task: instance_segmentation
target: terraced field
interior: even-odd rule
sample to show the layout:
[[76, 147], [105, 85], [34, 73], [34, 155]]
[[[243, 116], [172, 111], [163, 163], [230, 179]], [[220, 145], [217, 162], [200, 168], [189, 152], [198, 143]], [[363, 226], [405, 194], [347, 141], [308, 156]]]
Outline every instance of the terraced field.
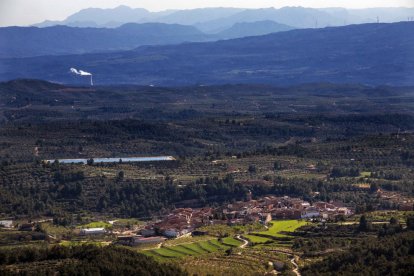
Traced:
[[243, 244], [244, 243], [234, 238], [230, 237], [226, 237], [222, 239], [222, 243], [225, 245], [235, 247], [237, 247]]
[[272, 239], [267, 238], [253, 235], [243, 235], [243, 237], [247, 239], [248, 241], [249, 239], [249, 242], [256, 244], [262, 244], [268, 242], [272, 242]]
[[236, 249], [233, 253], [228, 255], [221, 251], [214, 254], [205, 255], [196, 258], [192, 257], [183, 259], [178, 263], [191, 275], [262, 275], [270, 272], [274, 270], [273, 263], [282, 263], [289, 268], [289, 261], [285, 255], [274, 252], [268, 249], [262, 249], [250, 248], [248, 249]]
[[224, 251], [232, 247], [238, 246], [241, 242], [237, 240], [232, 238], [226, 239], [227, 243], [221, 242], [215, 239], [201, 241], [193, 243], [189, 243], [181, 244], [173, 246], [166, 246], [156, 249], [141, 251], [145, 254], [154, 257], [158, 259], [165, 260], [173, 258], [178, 258], [192, 256], [199, 256], [204, 254], [213, 253], [219, 251]]

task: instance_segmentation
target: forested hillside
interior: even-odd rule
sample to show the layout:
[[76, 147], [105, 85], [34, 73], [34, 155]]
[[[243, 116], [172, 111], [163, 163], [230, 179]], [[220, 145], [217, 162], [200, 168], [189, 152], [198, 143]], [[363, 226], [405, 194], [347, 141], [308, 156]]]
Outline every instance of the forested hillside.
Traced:
[[105, 248], [86, 245], [87, 246], [69, 247], [63, 247], [59, 246], [39, 248], [33, 247], [6, 249], [0, 249], [0, 274], [3, 275], [121, 275], [170, 276], [187, 275], [177, 267], [169, 264], [159, 264], [151, 258], [128, 249], [116, 247], [105, 247]]

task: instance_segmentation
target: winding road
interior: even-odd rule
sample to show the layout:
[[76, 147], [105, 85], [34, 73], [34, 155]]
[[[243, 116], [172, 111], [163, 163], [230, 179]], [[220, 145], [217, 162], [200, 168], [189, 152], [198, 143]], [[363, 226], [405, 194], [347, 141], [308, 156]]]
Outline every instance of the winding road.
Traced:
[[301, 276], [300, 272], [299, 271], [299, 267], [297, 263], [297, 259], [301, 258], [300, 257], [296, 255], [295, 256], [292, 252], [281, 250], [274, 249], [270, 251], [281, 253], [287, 255], [292, 258], [291, 259], [290, 261], [294, 267], [294, 269], [292, 269], [292, 272], [296, 274], [296, 276]]
[[290, 260], [292, 264], [294, 267], [295, 268], [291, 271], [294, 273], [298, 276], [302, 276], [301, 275], [299, 271], [299, 267], [297, 263], [296, 262], [296, 256], [293, 255], [292, 259]]
[[243, 248], [244, 248], [248, 245], [249, 241], [243, 238], [239, 235], [238, 236], [237, 234], [236, 239], [241, 241], [244, 243], [238, 247]]

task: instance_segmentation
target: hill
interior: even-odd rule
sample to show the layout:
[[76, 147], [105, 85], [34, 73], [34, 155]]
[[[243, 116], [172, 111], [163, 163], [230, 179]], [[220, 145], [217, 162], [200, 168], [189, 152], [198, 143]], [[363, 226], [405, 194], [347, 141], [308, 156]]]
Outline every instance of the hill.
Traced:
[[292, 30], [292, 27], [269, 20], [248, 23], [250, 22], [236, 23], [231, 27], [217, 34], [220, 37], [224, 39], [238, 38], [242, 37], [263, 35], [277, 32], [284, 31]]
[[13, 249], [2, 249], [0, 253], [2, 257], [0, 260], [0, 273], [3, 275], [186, 275], [186, 273], [176, 266], [171, 264], [160, 264], [151, 258], [128, 249], [110, 246], [108, 247], [100, 247], [89, 245], [82, 245], [84, 246], [71, 247], [54, 246], [50, 248], [44, 247], [17, 247]]
[[89, 8], [81, 10], [71, 15], [62, 21], [51, 21], [47, 20], [43, 22], [33, 25], [37, 27], [48, 27], [58, 25], [65, 25], [75, 27], [117, 27], [123, 24], [135, 22], [135, 23], [154, 22], [155, 18], [167, 15], [175, 11], [151, 12], [145, 9], [139, 8], [135, 9], [122, 5], [117, 7], [108, 9], [96, 8]]
[[128, 23], [114, 29], [106, 28], [82, 28], [63, 26], [56, 26], [43, 28], [31, 27], [10, 27], [0, 28], [0, 57], [24, 57], [46, 55], [77, 54], [92, 52], [97, 52], [133, 49], [141, 45], [155, 45], [180, 43], [188, 41], [206, 41], [212, 39], [194, 27], [175, 24], [149, 23], [144, 24]]
[[[285, 7], [278, 9], [273, 8], [255, 9], [248, 9], [227, 17], [223, 17], [218, 19], [212, 19], [195, 25], [196, 27], [205, 32], [213, 33], [220, 30], [230, 27], [236, 23], [247, 22], [253, 22], [267, 20], [271, 20], [283, 24], [297, 28], [306, 28], [323, 27], [331, 25], [342, 25], [343, 21], [340, 19], [331, 15], [327, 12], [316, 9], [299, 7]], [[315, 24], [317, 20], [318, 25]]]
[[317, 29], [301, 29], [260, 36], [206, 43], [189, 43], [178, 45], [141, 47], [131, 51], [112, 53], [40, 57], [20, 59], [0, 59], [0, 80], [7, 80], [18, 78], [36, 78], [59, 82], [73, 83], [84, 81], [69, 74], [68, 69], [73, 66], [93, 73], [97, 84], [120, 84], [124, 83], [166, 85], [241, 83], [292, 84], [311, 82], [323, 82], [404, 85], [414, 85], [414, 54], [414, 21], [388, 24], [367, 24]]

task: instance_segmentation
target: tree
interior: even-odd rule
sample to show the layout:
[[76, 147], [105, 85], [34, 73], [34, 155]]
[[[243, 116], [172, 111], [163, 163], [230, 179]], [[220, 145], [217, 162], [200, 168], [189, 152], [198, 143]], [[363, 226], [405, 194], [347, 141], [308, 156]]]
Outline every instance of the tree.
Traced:
[[379, 188], [377, 183], [371, 183], [370, 186], [370, 192], [373, 193], [377, 192], [378, 188]]
[[389, 223], [391, 224], [389, 225], [397, 225], [399, 223], [397, 219], [394, 217], [391, 218]]
[[124, 170], [123, 172], [122, 170], [118, 172], [118, 180], [123, 180], [124, 178]]
[[414, 216], [412, 215], [410, 216], [408, 216], [406, 220], [407, 228], [409, 230], [414, 230]]
[[228, 256], [232, 254], [233, 252], [233, 248], [231, 247], [225, 251], [226, 255]]
[[256, 173], [257, 170], [255, 165], [249, 165], [248, 171], [250, 172], [248, 173]]
[[362, 215], [360, 219], [359, 224], [358, 230], [363, 232], [368, 231], [371, 229], [371, 225], [369, 221], [367, 219], [365, 215]]
[[281, 170], [282, 168], [282, 166], [280, 162], [279, 161], [275, 161], [273, 167], [275, 171], [277, 170]]

